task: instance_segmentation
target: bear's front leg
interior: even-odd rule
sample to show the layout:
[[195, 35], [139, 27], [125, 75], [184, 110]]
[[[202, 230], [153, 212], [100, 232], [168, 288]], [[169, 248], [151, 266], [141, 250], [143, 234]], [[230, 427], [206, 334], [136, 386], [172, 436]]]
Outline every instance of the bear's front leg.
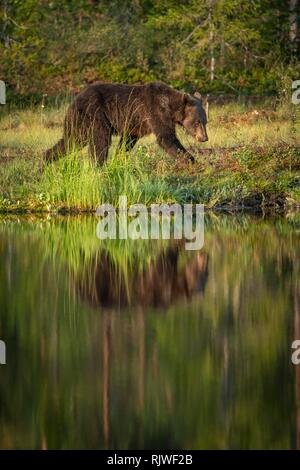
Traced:
[[180, 156], [183, 156], [193, 163], [195, 163], [195, 159], [193, 155], [188, 152], [183, 146], [177, 138], [176, 135], [158, 135], [157, 137], [157, 141], [160, 146], [171, 156], [176, 158]]

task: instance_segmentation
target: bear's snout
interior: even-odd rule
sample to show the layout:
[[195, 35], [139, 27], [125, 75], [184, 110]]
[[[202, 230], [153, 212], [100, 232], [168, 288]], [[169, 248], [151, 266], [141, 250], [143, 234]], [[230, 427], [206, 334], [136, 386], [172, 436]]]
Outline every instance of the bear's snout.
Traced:
[[203, 143], [201, 142], [206, 142], [208, 141], [208, 137], [205, 126], [202, 124], [201, 124], [197, 126], [195, 134], [195, 137], [197, 141]]
[[200, 136], [199, 133], [196, 137], [197, 141], [203, 143], [203, 142], [207, 142], [208, 141], [208, 137], [206, 133], [204, 136], [201, 132]]

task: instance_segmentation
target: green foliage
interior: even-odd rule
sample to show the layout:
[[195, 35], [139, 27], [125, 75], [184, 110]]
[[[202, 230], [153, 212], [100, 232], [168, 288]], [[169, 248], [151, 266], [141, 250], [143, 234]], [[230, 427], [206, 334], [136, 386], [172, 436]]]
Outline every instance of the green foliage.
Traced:
[[[125, 82], [145, 82], [155, 79], [162, 79], [176, 87], [191, 90], [198, 88], [205, 92], [217, 92], [251, 94], [266, 94], [279, 92], [283, 77], [298, 78], [300, 67], [292, 52], [289, 40], [289, 13], [286, 1], [246, 0], [214, 0], [177, 2], [169, 0], [141, 0], [134, 2], [120, 0], [82, 1], [5, 0], [0, 8], [1, 51], [0, 66], [0, 76], [7, 82], [10, 100], [18, 95], [64, 94], [66, 90], [78, 89], [91, 81], [102, 80]], [[211, 81], [210, 70], [212, 58], [215, 64], [214, 77]]]

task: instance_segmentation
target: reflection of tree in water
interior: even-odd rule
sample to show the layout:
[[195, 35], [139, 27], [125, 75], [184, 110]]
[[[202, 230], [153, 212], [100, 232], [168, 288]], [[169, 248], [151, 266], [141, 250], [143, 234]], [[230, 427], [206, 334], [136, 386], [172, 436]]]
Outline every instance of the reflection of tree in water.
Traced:
[[[296, 411], [296, 449], [300, 449], [300, 365], [295, 366], [295, 389]], [[295, 339], [300, 339], [300, 293], [295, 288], [294, 312], [294, 337], [292, 338], [292, 342]]]
[[109, 308], [125, 307], [129, 305], [149, 307], [166, 307], [182, 299], [188, 299], [195, 295], [202, 296], [204, 292], [208, 276], [208, 254], [196, 251], [189, 259], [180, 264], [180, 253], [183, 249], [183, 245], [178, 244], [169, 247], [150, 262], [147, 268], [141, 270], [136, 266], [132, 266], [127, 276], [119, 269], [109, 253], [103, 250], [93, 258], [84, 273], [77, 274], [74, 279], [75, 294], [82, 300], [95, 308]]
[[[0, 447], [5, 448], [160, 448], [287, 448], [300, 446], [300, 368], [291, 364], [291, 342], [299, 337], [300, 328], [299, 265], [299, 241], [285, 219], [279, 226], [261, 220], [247, 225], [244, 217], [242, 225], [227, 217], [223, 222], [218, 219], [206, 232], [205, 250], [209, 255], [209, 278], [207, 269], [208, 256], [200, 252], [187, 253], [182, 245], [166, 248], [164, 243], [99, 243], [94, 234], [94, 227], [81, 220], [50, 222], [46, 234], [37, 227], [7, 226], [0, 244], [0, 268], [1, 305], [0, 328], [11, 352], [9, 368], [3, 368], [0, 387], [1, 414]], [[71, 273], [71, 282], [76, 298], [69, 290], [67, 273]], [[43, 234], [40, 248], [36, 241]]]
[[73, 277], [73, 286], [76, 296], [96, 309], [101, 308], [103, 312], [102, 345], [102, 413], [103, 437], [106, 449], [110, 444], [110, 395], [111, 341], [112, 318], [109, 310], [120, 307], [135, 306], [138, 334], [138, 380], [137, 395], [138, 407], [142, 415], [144, 409], [145, 381], [145, 319], [143, 313], [143, 307], [166, 307], [181, 300], [190, 299], [195, 297], [202, 298], [208, 278], [208, 254], [200, 252], [196, 252], [184, 260], [180, 260], [180, 255], [183, 250], [183, 244], [175, 244], [170, 246], [153, 259], [147, 267], [141, 270], [136, 265], [131, 267], [127, 276], [114, 261], [109, 251], [102, 250], [94, 256], [84, 271]]

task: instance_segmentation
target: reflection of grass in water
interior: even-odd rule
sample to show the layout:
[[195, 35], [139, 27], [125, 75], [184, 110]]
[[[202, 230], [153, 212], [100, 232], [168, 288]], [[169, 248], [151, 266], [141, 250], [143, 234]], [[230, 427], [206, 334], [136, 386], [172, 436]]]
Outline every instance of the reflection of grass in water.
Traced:
[[[18, 228], [23, 235], [33, 236], [40, 241], [42, 247], [40, 263], [50, 260], [54, 269], [64, 265], [69, 272], [71, 279], [75, 275], [93, 284], [97, 266], [97, 261], [104, 253], [108, 258], [115, 268], [116, 278], [109, 281], [117, 285], [123, 281], [129, 297], [130, 295], [130, 283], [134, 272], [136, 275], [149, 267], [150, 263], [163, 253], [170, 241], [166, 240], [103, 240], [97, 239], [96, 228], [99, 219], [92, 216], [66, 216], [49, 219], [41, 219], [35, 226], [36, 230], [32, 230], [35, 224], [25, 222], [20, 224], [13, 222], [7, 223], [7, 229], [16, 235]], [[109, 274], [103, 271], [103, 276]]]
[[[69, 216], [49, 219], [42, 219], [38, 222], [17, 224], [6, 222], [7, 227], [13, 232], [19, 229], [40, 240], [43, 248], [42, 255], [45, 259], [50, 259], [53, 265], [65, 265], [72, 274], [84, 276], [88, 279], [92, 279], [98, 259], [104, 252], [113, 264], [119, 280], [123, 279], [128, 290], [132, 273], [138, 273], [148, 268], [155, 259], [165, 251], [169, 244], [169, 240], [98, 240], [96, 233], [96, 229], [99, 218], [88, 216], [73, 217]], [[205, 214], [204, 251], [213, 256], [214, 249], [221, 245], [224, 245], [224, 260], [233, 250], [236, 254], [234, 270], [231, 266], [226, 266], [229, 276], [243, 278], [257, 246], [264, 246], [265, 258], [272, 257], [278, 246], [280, 237], [290, 234], [291, 244], [285, 243], [285, 253], [292, 258], [297, 240], [296, 230], [299, 225], [299, 217], [290, 215], [287, 219], [278, 217], [271, 226], [268, 220], [246, 216], [235, 217], [212, 214]], [[183, 242], [178, 262], [178, 269], [181, 269], [195, 253], [185, 251]], [[264, 239], [256, 237], [258, 229], [262, 233], [265, 229], [267, 235]]]
[[[146, 267], [152, 259], [169, 245], [169, 240], [100, 240], [95, 233], [99, 217], [88, 216], [59, 216], [50, 218], [22, 217], [0, 218], [0, 225], [4, 229], [14, 232], [19, 230], [40, 239], [45, 248], [45, 255], [50, 257], [54, 261], [61, 260], [75, 272], [81, 271], [99, 251], [104, 250], [108, 252], [115, 265], [125, 268], [126, 265], [130, 270], [134, 267], [140, 270]], [[296, 232], [300, 225], [300, 213], [292, 213], [286, 217], [276, 217], [270, 226], [270, 219], [265, 219], [248, 215], [231, 216], [213, 213], [205, 213], [205, 229], [204, 250], [211, 239], [218, 236], [240, 239], [251, 244], [255, 241], [257, 229], [265, 227], [268, 232], [268, 239], [262, 240], [266, 245], [266, 250], [271, 253], [273, 242], [277, 243], [279, 236], [289, 234], [296, 239]], [[193, 254], [186, 251], [186, 255]]]
[[[99, 218], [88, 216], [73, 217], [69, 216], [49, 219], [41, 219], [37, 222], [22, 222], [18, 223], [6, 221], [3, 226], [14, 235], [19, 232], [39, 240], [42, 248], [40, 256], [46, 261], [51, 260], [53, 267], [65, 266], [72, 275], [80, 276], [92, 281], [94, 277], [98, 259], [104, 254], [108, 256], [115, 269], [117, 276], [112, 282], [120, 283], [122, 279], [129, 293], [133, 275], [148, 269], [151, 263], [164, 253], [169, 244], [169, 240], [98, 240], [96, 233], [96, 229]], [[244, 216], [234, 217], [211, 214], [206, 214], [205, 219], [204, 250], [212, 258], [215, 252], [220, 246], [224, 247], [224, 260], [229, 259], [233, 251], [235, 255], [234, 262], [230, 261], [226, 267], [228, 279], [243, 279], [257, 249], [263, 247], [265, 259], [272, 258], [278, 248], [280, 237], [289, 236], [290, 243], [285, 243], [285, 254], [292, 262], [297, 244], [297, 227], [299, 227], [299, 217], [290, 215], [287, 219], [278, 217], [271, 226], [268, 220]], [[181, 270], [189, 260], [194, 256], [195, 252], [187, 252], [184, 248], [184, 242], [182, 242], [177, 268]], [[257, 238], [257, 233], [264, 233], [265, 230], [266, 236]], [[294, 263], [294, 270], [299, 265]]]
[[[105, 253], [115, 267], [116, 277], [110, 281], [120, 286], [122, 279], [129, 296], [130, 294], [130, 284], [133, 273], [137, 274], [146, 269], [155, 258], [161, 254], [168, 245], [168, 241], [156, 240], [158, 241], [144, 240], [101, 240], [96, 237], [96, 227], [99, 219], [87, 216], [85, 217], [67, 217], [63, 219], [53, 220], [45, 224], [44, 241], [45, 250], [43, 254], [55, 263], [58, 259], [60, 264], [66, 265], [72, 277], [75, 275], [85, 279], [92, 284], [97, 267], [97, 260]], [[103, 272], [103, 277], [109, 273]]]

